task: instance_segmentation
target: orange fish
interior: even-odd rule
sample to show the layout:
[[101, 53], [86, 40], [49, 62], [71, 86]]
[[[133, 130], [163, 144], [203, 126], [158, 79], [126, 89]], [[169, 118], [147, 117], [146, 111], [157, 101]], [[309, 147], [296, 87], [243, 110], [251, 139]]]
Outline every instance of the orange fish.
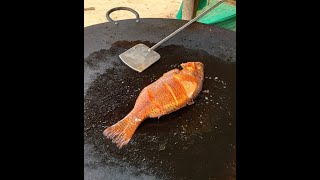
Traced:
[[164, 115], [168, 114], [188, 105], [194, 104], [193, 99], [198, 95], [202, 88], [204, 75], [204, 65], [200, 62], [189, 62], [181, 64], [182, 70], [174, 69], [166, 73], [156, 81], [144, 88], [139, 95], [132, 111], [125, 117], [117, 123], [105, 129], [103, 133], [106, 137], [112, 139], [112, 142], [116, 143], [119, 149], [121, 148], [129, 142], [140, 123], [147, 118], [159, 118]]

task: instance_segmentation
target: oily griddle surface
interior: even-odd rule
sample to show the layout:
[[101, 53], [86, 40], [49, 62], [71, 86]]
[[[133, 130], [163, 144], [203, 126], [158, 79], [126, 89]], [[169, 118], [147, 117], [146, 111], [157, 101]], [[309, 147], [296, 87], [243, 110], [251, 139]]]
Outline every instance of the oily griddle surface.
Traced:
[[[85, 143], [93, 144], [102, 164], [107, 166], [111, 157], [136, 167], [140, 173], [152, 174], [165, 179], [235, 179], [235, 110], [235, 63], [222, 61], [202, 51], [187, 49], [182, 46], [169, 45], [156, 50], [161, 55], [161, 59], [140, 74], [128, 67], [119, 59], [118, 54], [141, 42], [132, 42], [121, 41], [114, 43], [110, 49], [97, 51], [85, 58], [84, 67], [93, 71], [103, 62], [107, 62], [109, 67], [95, 78], [89, 86], [84, 99], [85, 108], [84, 113], [84, 127]], [[203, 63], [205, 68], [205, 77], [202, 91], [194, 101], [196, 103], [164, 116], [159, 119], [147, 119], [139, 126], [129, 144], [119, 150], [110, 140], [105, 138], [102, 133], [105, 128], [119, 121], [131, 111], [137, 97], [142, 89], [159, 78], [166, 72], [174, 68], [181, 68], [179, 64], [190, 61], [199, 61]], [[147, 42], [142, 42], [150, 47], [153, 45]]]

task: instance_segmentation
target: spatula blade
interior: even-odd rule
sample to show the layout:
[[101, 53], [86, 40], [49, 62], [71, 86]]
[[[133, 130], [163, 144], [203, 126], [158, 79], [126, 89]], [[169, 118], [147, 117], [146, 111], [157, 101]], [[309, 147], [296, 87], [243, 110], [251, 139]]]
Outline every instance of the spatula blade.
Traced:
[[143, 71], [146, 69], [158, 60], [160, 59], [160, 54], [152, 50], [148, 51], [149, 49], [149, 47], [143, 44], [138, 44], [119, 55], [120, 59], [127, 65], [131, 68], [141, 73]]

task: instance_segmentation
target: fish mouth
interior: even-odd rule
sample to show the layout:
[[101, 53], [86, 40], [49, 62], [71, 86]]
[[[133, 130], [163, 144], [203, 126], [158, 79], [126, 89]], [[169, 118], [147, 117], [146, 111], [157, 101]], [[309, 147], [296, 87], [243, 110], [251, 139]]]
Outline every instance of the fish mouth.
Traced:
[[204, 68], [204, 64], [201, 62], [196, 62], [194, 63], [198, 70], [199, 69], [203, 69]]
[[204, 71], [204, 64], [201, 62], [185, 62], [187, 63], [183, 63], [182, 62], [181, 67], [184, 69], [188, 72], [192, 73], [192, 74], [196, 73], [194, 74], [200, 73]]

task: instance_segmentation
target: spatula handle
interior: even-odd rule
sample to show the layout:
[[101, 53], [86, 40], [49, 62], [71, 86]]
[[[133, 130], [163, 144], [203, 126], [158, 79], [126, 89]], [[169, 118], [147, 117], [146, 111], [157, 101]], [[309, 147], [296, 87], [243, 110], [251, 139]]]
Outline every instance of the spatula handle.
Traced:
[[185, 28], [202, 17], [215, 8], [227, 0], [222, 0], [220, 1], [205, 11], [203, 12], [199, 15], [175, 31], [159, 42], [147, 50], [149, 51], [154, 50], [158, 47], [163, 43], [172, 37]]

